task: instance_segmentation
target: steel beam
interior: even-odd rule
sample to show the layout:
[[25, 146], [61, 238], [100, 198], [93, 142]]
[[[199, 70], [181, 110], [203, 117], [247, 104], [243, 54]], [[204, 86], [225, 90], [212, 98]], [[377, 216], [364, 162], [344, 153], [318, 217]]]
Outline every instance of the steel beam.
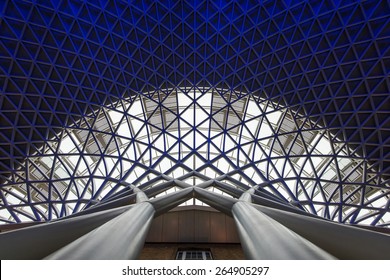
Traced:
[[247, 259], [334, 259], [334, 257], [304, 238], [295, 233], [291, 230], [256, 209], [249, 203], [242, 201], [237, 201], [232, 208], [232, 213], [237, 226], [242, 246]]
[[345, 259], [390, 259], [390, 236], [382, 233], [376, 232], [321, 219], [280, 210], [263, 206], [256, 205], [255, 208], [297, 233], [338, 258]]
[[132, 204], [136, 203], [136, 195], [134, 192], [123, 197], [118, 198], [108, 201], [103, 201], [88, 208], [74, 214], [60, 218], [62, 219], [66, 219], [74, 217], [98, 212], [115, 208], [126, 206]]
[[214, 183], [215, 187], [228, 194], [232, 196], [233, 197], [237, 198], [241, 196], [243, 192], [243, 190], [241, 189], [235, 188], [228, 184], [224, 182], [220, 182], [215, 180]]
[[133, 206], [127, 206], [118, 208], [66, 219], [64, 219], [29, 227], [0, 234], [0, 259], [41, 259], [71, 242], [130, 209]]
[[148, 189], [144, 190], [145, 194], [149, 196], [149, 197], [153, 197], [175, 186], [175, 184], [173, 180], [165, 182], [164, 182], [154, 186]]
[[159, 215], [164, 213], [186, 201], [194, 196], [193, 192], [193, 188], [191, 187], [192, 188], [187, 188], [158, 198], [151, 200], [150, 203], [152, 204], [156, 211], [155, 216]]
[[48, 256], [47, 259], [136, 259], [142, 248], [154, 215], [161, 212], [165, 212], [181, 203], [189, 198], [193, 197], [193, 188], [187, 188], [177, 192], [149, 201], [145, 193], [134, 187], [134, 193], [137, 203], [132, 206], [132, 208], [121, 215], [111, 220]]
[[230, 216], [232, 215], [231, 210], [234, 204], [238, 200], [233, 198], [214, 193], [200, 188], [194, 187], [194, 192], [195, 198], [196, 198], [216, 209]]
[[269, 199], [268, 198], [259, 196], [255, 194], [252, 194], [252, 202], [256, 203], [257, 204], [266, 206], [283, 210], [293, 212], [298, 213], [302, 215], [310, 215], [310, 213], [305, 212], [302, 210], [291, 205], [279, 202]]
[[136, 259], [143, 247], [143, 244], [154, 216], [155, 210], [150, 202], [142, 202], [135, 205], [127, 211], [92, 231], [79, 238], [71, 243], [48, 256], [46, 259], [132, 259]]

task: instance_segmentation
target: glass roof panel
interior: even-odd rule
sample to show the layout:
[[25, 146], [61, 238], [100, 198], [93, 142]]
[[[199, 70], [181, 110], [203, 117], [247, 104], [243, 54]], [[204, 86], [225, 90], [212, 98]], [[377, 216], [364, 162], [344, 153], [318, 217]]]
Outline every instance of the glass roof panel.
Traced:
[[[263, 184], [274, 194], [315, 214], [336, 220], [345, 219], [352, 223], [350, 216], [356, 212], [355, 220], [365, 224], [375, 220], [373, 213], [387, 203], [388, 187], [370, 183], [367, 179], [367, 165], [363, 163], [364, 159], [357, 156], [346, 156], [348, 151], [333, 153], [336, 148], [325, 130], [317, 125], [298, 125], [291, 109], [254, 99], [250, 94], [240, 95], [231, 91], [214, 88], [205, 88], [201, 91], [195, 87], [191, 89], [172, 88], [156, 93], [150, 92], [142, 94], [131, 100], [123, 100], [116, 106], [102, 106], [96, 113], [97, 117], [91, 126], [87, 121], [81, 125], [65, 127], [59, 142], [47, 147], [44, 153], [31, 155], [27, 160], [28, 177], [15, 177], [2, 194], [6, 199], [9, 210], [15, 208], [26, 199], [33, 203], [39, 203], [41, 208], [19, 209], [19, 215], [3, 209], [0, 213], [3, 222], [18, 222], [27, 219], [55, 219], [62, 215], [60, 210], [44, 205], [58, 201], [65, 205], [67, 215], [81, 210], [82, 201], [104, 201], [127, 186], [142, 186], [160, 173], [174, 180], [192, 172], [196, 172], [205, 178], [194, 176], [184, 181], [191, 185], [198, 185], [206, 179], [211, 180], [227, 175], [250, 188]], [[363, 205], [368, 208], [363, 213], [349, 205]], [[156, 197], [176, 191], [176, 186], [159, 193]], [[211, 187], [216, 193], [231, 196], [226, 191]], [[204, 204], [196, 200], [190, 200], [182, 205]], [[382, 216], [376, 223], [389, 223]], [[158, 94], [159, 100], [149, 98]], [[339, 207], [343, 216], [337, 216]], [[229, 184], [235, 189], [239, 185]], [[32, 189], [36, 190], [32, 197]]]

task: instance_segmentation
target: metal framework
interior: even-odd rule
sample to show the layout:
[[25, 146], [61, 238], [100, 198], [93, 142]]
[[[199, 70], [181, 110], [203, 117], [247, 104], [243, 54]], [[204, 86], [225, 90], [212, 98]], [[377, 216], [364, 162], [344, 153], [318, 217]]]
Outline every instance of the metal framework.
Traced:
[[[388, 1], [263, 1], [229, 1], [225, 3], [210, 1], [153, 1], [149, 2], [95, 1], [1, 1], [0, 9], [0, 223], [7, 224], [35, 221], [41, 225], [0, 236], [2, 246], [16, 247], [2, 257], [51, 258], [136, 258], [152, 218], [176, 206], [188, 204], [207, 204], [234, 217], [247, 258], [389, 258], [388, 253], [374, 251], [388, 241], [387, 236], [344, 226], [339, 224], [366, 225], [385, 228], [390, 227], [390, 148], [390, 6]], [[354, 239], [345, 245], [362, 248], [343, 253], [341, 242], [325, 236], [336, 229], [344, 234], [352, 233], [373, 243], [371, 250]], [[111, 240], [128, 240], [129, 245], [102, 242], [113, 227], [126, 221], [128, 226]], [[58, 241], [40, 243], [15, 242], [21, 238], [46, 235], [58, 233]], [[262, 242], [266, 236], [281, 246], [280, 255], [269, 252]], [[67, 227], [81, 228], [73, 233], [61, 232]], [[314, 225], [323, 230], [322, 234], [310, 228]]]

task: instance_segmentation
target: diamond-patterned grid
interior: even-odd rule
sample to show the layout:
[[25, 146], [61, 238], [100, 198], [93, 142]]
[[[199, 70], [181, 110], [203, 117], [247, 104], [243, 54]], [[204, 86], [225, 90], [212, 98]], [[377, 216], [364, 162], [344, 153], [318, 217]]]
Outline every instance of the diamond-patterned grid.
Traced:
[[[251, 187], [263, 190], [303, 210], [344, 223], [359, 223], [388, 227], [390, 223], [389, 205], [390, 143], [390, 5], [388, 1], [131, 1], [3, 1], [0, 7], [0, 222], [45, 221], [72, 214], [101, 201], [130, 186], [148, 187], [196, 170], [188, 183], [196, 183], [215, 178], [243, 192]], [[317, 146], [323, 138], [330, 152]], [[145, 182], [160, 177], [149, 185]]]

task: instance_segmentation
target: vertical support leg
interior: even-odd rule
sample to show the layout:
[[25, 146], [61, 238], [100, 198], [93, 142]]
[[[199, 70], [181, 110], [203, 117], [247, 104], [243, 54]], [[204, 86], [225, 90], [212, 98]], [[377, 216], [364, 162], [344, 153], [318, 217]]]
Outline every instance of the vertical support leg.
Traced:
[[238, 230], [242, 246], [245, 254], [248, 259], [334, 259], [334, 257], [320, 248], [305, 239], [269, 217], [258, 210], [248, 203], [243, 201], [239, 201], [232, 207], [232, 213], [236, 223]]
[[336, 257], [342, 259], [371, 259], [376, 260], [381, 259], [390, 260], [390, 236], [382, 233], [367, 230], [326, 220], [308, 216], [301, 215], [259, 205], [253, 206], [263, 213], [287, 227], [308, 240], [319, 246]]
[[41, 259], [70, 243], [114, 218], [122, 214], [132, 207], [131, 205], [118, 208], [102, 211], [95, 213], [77, 216], [41, 224], [0, 234], [0, 259]]
[[79, 238], [66, 246], [48, 256], [47, 259], [136, 259], [143, 247], [145, 239], [154, 216], [155, 210], [150, 203], [145, 201], [135, 205], [129, 210], [92, 231]]

